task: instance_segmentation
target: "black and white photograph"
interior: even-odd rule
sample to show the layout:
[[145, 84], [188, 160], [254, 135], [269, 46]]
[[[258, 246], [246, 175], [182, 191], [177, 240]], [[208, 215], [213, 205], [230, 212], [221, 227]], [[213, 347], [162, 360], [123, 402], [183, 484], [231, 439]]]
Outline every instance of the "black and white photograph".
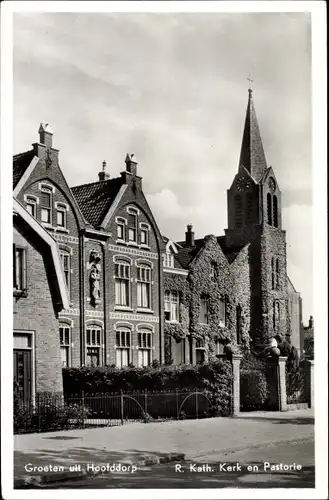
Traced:
[[[3, 2], [2, 86], [1, 231], [2, 428], [3, 498], [201, 498], [324, 498], [327, 463], [327, 357], [326, 168], [324, 135], [326, 102], [325, 65], [325, 3], [316, 2], [26, 2]], [[8, 292], [9, 280], [13, 280], [13, 298]]]

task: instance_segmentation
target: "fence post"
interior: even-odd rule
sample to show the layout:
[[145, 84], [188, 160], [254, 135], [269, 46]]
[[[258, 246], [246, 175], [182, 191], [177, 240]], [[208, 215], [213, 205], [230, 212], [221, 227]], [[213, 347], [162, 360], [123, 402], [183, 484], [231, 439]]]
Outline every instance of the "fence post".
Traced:
[[121, 425], [124, 425], [124, 398], [122, 388], [120, 391], [121, 413]]
[[178, 390], [176, 387], [176, 406], [177, 420], [179, 420], [179, 403], [178, 394]]
[[286, 363], [287, 357], [281, 356], [278, 359], [278, 375], [279, 397], [279, 410], [282, 411], [286, 411], [288, 410], [287, 401], [286, 380]]
[[147, 408], [148, 410], [147, 405], [147, 389], [145, 389], [144, 396], [144, 409], [146, 415], [147, 413]]
[[239, 413], [240, 411], [240, 364], [242, 357], [242, 355], [238, 354], [232, 354], [232, 360], [231, 358], [232, 368], [232, 374], [233, 378], [232, 391], [233, 392], [232, 397], [233, 401], [232, 410], [232, 414], [235, 415]]
[[85, 405], [84, 396], [84, 392], [82, 389], [82, 427], [83, 429], [85, 424], [84, 420], [85, 422], [84, 413]]
[[307, 389], [307, 396], [308, 404], [309, 408], [314, 408], [314, 360], [312, 360], [308, 359], [307, 361], [306, 359], [306, 377], [307, 381], [306, 385]]
[[288, 409], [287, 404], [286, 376], [286, 363], [287, 357], [281, 356], [270, 356], [268, 359], [267, 379], [269, 391], [269, 398], [268, 409], [275, 411], [285, 411]]
[[197, 390], [195, 396], [196, 394], [196, 417], [198, 420], [198, 393]]

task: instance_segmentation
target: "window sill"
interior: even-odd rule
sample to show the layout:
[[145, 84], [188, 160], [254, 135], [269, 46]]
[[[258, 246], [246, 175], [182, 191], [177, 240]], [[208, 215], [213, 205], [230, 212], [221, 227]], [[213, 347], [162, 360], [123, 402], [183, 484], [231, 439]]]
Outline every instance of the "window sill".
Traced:
[[69, 230], [63, 227], [60, 227], [58, 226], [54, 228], [54, 231], [57, 232], [67, 233], [68, 235], [69, 231]]
[[138, 244], [134, 241], [128, 241], [127, 244], [128, 246], [132, 246], [138, 248]]
[[41, 225], [45, 228], [50, 230], [54, 230], [54, 228], [50, 223], [44, 222], [41, 221]]
[[154, 311], [148, 308], [137, 308], [136, 311], [138, 313], [143, 313], [154, 314]]
[[133, 309], [128, 306], [121, 306], [117, 305], [119, 306], [115, 306], [114, 310], [123, 311], [129, 312], [133, 312]]
[[115, 243], [118, 244], [127, 245], [127, 242], [125, 240], [121, 239], [116, 239]]
[[149, 246], [145, 244], [141, 244], [140, 247], [142, 249], [147, 250], [151, 250], [150, 246]]
[[178, 324], [181, 323], [177, 320], [166, 320], [165, 318], [165, 322], [168, 323], [174, 324]]

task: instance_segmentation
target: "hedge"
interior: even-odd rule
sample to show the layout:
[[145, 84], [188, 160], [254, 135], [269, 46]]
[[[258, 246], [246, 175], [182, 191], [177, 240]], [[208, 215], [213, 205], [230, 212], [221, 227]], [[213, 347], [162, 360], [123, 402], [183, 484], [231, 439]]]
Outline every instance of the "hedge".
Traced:
[[208, 364], [150, 367], [138, 368], [132, 367], [118, 368], [111, 366], [99, 367], [63, 368], [63, 386], [65, 395], [81, 394], [84, 390], [85, 394], [106, 393], [112, 393], [138, 391], [150, 391], [154, 392], [167, 391], [191, 391], [195, 390], [206, 391], [211, 401], [214, 414], [226, 415], [231, 413], [232, 381], [232, 370], [231, 363], [227, 360], [218, 360]]
[[240, 375], [240, 409], [246, 411], [259, 410], [264, 409], [268, 398], [268, 389], [266, 375], [262, 370], [255, 370], [250, 369], [246, 370], [241, 370]]

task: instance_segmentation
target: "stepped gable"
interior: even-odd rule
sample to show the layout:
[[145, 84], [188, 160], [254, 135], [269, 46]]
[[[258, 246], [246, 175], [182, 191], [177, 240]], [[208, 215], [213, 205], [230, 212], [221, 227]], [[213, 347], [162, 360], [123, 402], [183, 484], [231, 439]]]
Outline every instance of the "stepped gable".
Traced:
[[78, 186], [72, 187], [71, 190], [86, 220], [96, 228], [100, 226], [103, 220], [114, 201], [124, 181], [122, 177], [118, 178], [110, 179], [103, 181], [99, 181]]
[[[177, 242], [178, 246], [178, 254], [175, 255], [175, 258], [179, 261], [183, 268], [188, 268], [190, 264], [194, 258], [198, 253], [202, 247], [206, 239], [202, 238], [194, 240], [194, 246], [191, 247], [187, 246], [185, 241]], [[244, 245], [232, 247], [227, 247], [225, 236], [216, 237], [217, 241], [221, 248], [229, 263], [233, 262], [241, 250], [244, 246]]]
[[14, 189], [30, 164], [34, 156], [34, 151], [33, 149], [19, 154], [14, 155], [13, 160], [13, 187]]

